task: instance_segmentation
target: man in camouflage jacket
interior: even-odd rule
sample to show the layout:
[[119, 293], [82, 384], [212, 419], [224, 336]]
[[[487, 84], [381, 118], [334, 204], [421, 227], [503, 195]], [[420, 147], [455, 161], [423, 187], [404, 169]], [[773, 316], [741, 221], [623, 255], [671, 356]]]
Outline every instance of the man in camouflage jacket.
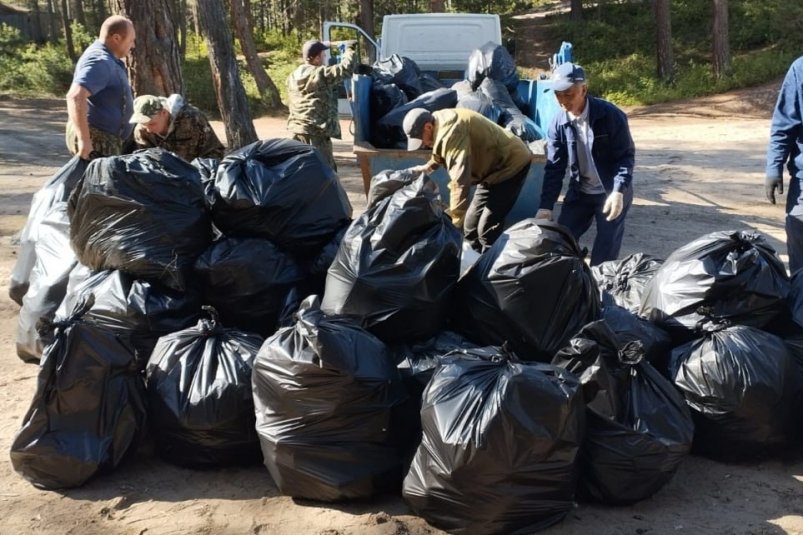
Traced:
[[134, 100], [134, 113], [129, 121], [135, 124], [134, 139], [139, 148], [160, 147], [173, 152], [189, 162], [196, 158], [222, 158], [224, 154], [224, 147], [220, 141], [203, 113], [195, 107], [186, 103], [181, 95], [174, 94], [167, 98], [150, 95], [141, 95]]
[[305, 60], [288, 78], [289, 107], [288, 128], [295, 140], [314, 146], [333, 169], [337, 170], [334, 159], [331, 138], [341, 138], [341, 131], [338, 119], [337, 98], [337, 84], [351, 76], [357, 63], [356, 41], [346, 41], [346, 49], [340, 62], [332, 66], [323, 65], [325, 50], [330, 48], [329, 43], [312, 40], [303, 44], [302, 53]]

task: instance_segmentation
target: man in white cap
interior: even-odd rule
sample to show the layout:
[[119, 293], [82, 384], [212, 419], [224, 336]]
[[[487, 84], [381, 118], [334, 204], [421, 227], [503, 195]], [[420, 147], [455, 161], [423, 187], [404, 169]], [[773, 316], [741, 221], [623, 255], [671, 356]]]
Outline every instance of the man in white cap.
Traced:
[[635, 149], [625, 114], [614, 105], [602, 99], [589, 96], [585, 70], [575, 63], [565, 63], [555, 69], [551, 86], [562, 109], [554, 118], [547, 135], [547, 157], [538, 218], [552, 219], [554, 205], [559, 196], [567, 169], [571, 178], [557, 223], [567, 226], [578, 240], [595, 220], [597, 233], [592, 249], [591, 266], [618, 258], [624, 232], [624, 221], [633, 199], [632, 183]]
[[330, 48], [330, 44], [315, 40], [308, 40], [302, 47], [303, 64], [296, 68], [287, 79], [289, 103], [288, 130], [293, 134], [293, 139], [314, 146], [336, 172], [337, 168], [334, 158], [331, 138], [341, 138], [341, 130], [338, 118], [337, 98], [338, 100], [337, 86], [345, 79], [351, 76], [357, 64], [356, 41], [343, 41], [346, 48], [339, 63], [332, 66], [324, 66], [324, 52]]
[[182, 158], [188, 161], [198, 158], [223, 158], [224, 148], [208, 121], [202, 112], [195, 107], [185, 102], [181, 95], [174, 94], [167, 98], [151, 95], [142, 95], [136, 98], [133, 105], [134, 112], [129, 122], [136, 125], [134, 132], [134, 140], [139, 148], [160, 147], [175, 153]]
[[[503, 232], [505, 218], [515, 203], [530, 168], [531, 153], [521, 139], [478, 113], [467, 109], [448, 109], [432, 112], [420, 108], [408, 111], [403, 122], [403, 129], [408, 138], [408, 151], [431, 147], [432, 153], [428, 163], [413, 170], [430, 173], [443, 164], [450, 177], [450, 215], [455, 226], [462, 228], [465, 238], [476, 251], [481, 252], [490, 247]], [[477, 185], [470, 205], [468, 201], [470, 187]]]

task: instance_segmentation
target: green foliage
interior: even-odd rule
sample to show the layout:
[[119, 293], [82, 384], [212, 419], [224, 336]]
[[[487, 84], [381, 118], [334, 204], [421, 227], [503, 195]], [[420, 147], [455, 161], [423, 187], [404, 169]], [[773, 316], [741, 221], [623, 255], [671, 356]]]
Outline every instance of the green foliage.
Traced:
[[[182, 66], [182, 71], [185, 89], [185, 98], [212, 118], [220, 118], [206, 43], [202, 37], [189, 32], [187, 42], [186, 56]], [[255, 117], [270, 112], [262, 100], [255, 82], [244, 61], [238, 61], [240, 77], [243, 84], [251, 113]]]
[[75, 49], [79, 53], [89, 46], [95, 41], [96, 37], [92, 34], [82, 25], [74, 19], [71, 23], [72, 38]]
[[671, 84], [663, 84], [656, 78], [655, 25], [651, 2], [606, 3], [600, 8], [586, 8], [585, 21], [570, 22], [568, 14], [553, 17], [549, 36], [557, 42], [561, 40], [573, 43], [575, 60], [587, 69], [591, 92], [623, 105], [649, 104], [707, 95], [763, 83], [783, 75], [791, 62], [803, 51], [803, 34], [799, 28], [799, 21], [803, 19], [803, 4], [797, 0], [730, 0], [729, 29], [733, 71], [731, 75], [718, 80], [714, 78], [711, 65], [711, 2], [699, 0], [673, 0], [671, 6], [673, 50], [675, 65], [675, 78]]
[[17, 96], [63, 96], [68, 89], [72, 79], [73, 66], [66, 54], [63, 43], [50, 43], [41, 46], [25, 42], [17, 29], [4, 24], [0, 28], [0, 71], [3, 75], [0, 79], [0, 92], [13, 94]]

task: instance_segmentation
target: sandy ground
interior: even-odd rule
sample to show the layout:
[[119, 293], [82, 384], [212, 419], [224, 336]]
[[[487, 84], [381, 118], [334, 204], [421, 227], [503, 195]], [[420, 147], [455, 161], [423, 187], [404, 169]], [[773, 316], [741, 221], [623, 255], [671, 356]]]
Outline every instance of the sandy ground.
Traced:
[[[60, 492], [41, 492], [13, 472], [7, 453], [0, 454], [0, 535], [23, 534], [127, 535], [228, 534], [294, 535], [405, 534], [441, 533], [414, 516], [398, 496], [386, 496], [369, 502], [328, 505], [293, 500], [279, 495], [264, 467], [194, 471], [167, 465], [146, 450], [113, 474], [93, 480], [82, 488]], [[768, 106], [778, 85], [677, 105], [630, 110], [631, 124], [638, 151], [635, 184], [636, 202], [629, 216], [623, 254], [641, 251], [664, 257], [675, 248], [709, 231], [750, 228], [765, 233], [785, 259], [782, 206], [770, 206], [763, 198], [763, 170], [769, 120]], [[573, 534], [803, 534], [803, 454], [746, 465], [727, 465], [692, 456], [683, 464], [674, 480], [654, 497], [633, 506], [616, 508], [579, 504], [560, 525], [545, 532]], [[37, 367], [17, 359], [14, 342], [18, 308], [7, 296], [9, 273], [16, 259], [12, 236], [23, 226], [33, 192], [68, 158], [61, 136], [66, 113], [61, 101], [0, 101], [0, 349], [3, 373], [0, 379], [0, 452], [7, 452], [34, 392]], [[350, 136], [335, 145], [340, 174], [357, 212], [364, 208], [361, 180], [350, 150]], [[268, 118], [255, 121], [260, 138], [285, 136], [283, 119]]]

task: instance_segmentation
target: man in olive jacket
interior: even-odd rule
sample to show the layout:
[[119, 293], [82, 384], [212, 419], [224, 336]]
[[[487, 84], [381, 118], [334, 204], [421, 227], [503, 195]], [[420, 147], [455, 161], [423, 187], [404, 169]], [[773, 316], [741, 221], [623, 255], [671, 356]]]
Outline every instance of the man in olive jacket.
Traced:
[[[402, 125], [408, 140], [408, 150], [431, 148], [433, 152], [428, 163], [414, 170], [430, 173], [441, 165], [445, 166], [450, 177], [450, 215], [455, 226], [463, 229], [465, 238], [476, 251], [481, 252], [490, 247], [503, 232], [505, 218], [515, 203], [529, 171], [532, 154], [522, 140], [478, 113], [467, 109], [448, 109], [432, 112], [420, 108], [408, 112]], [[470, 205], [468, 199], [471, 185], [477, 185]]]
[[356, 41], [345, 41], [346, 49], [339, 63], [332, 66], [323, 65], [325, 51], [330, 48], [329, 43], [311, 40], [303, 44], [302, 52], [305, 62], [290, 75], [287, 81], [289, 104], [288, 128], [295, 140], [314, 146], [334, 170], [337, 170], [334, 158], [331, 138], [340, 139], [341, 135], [337, 105], [337, 85], [347, 78], [351, 76], [357, 63]]

